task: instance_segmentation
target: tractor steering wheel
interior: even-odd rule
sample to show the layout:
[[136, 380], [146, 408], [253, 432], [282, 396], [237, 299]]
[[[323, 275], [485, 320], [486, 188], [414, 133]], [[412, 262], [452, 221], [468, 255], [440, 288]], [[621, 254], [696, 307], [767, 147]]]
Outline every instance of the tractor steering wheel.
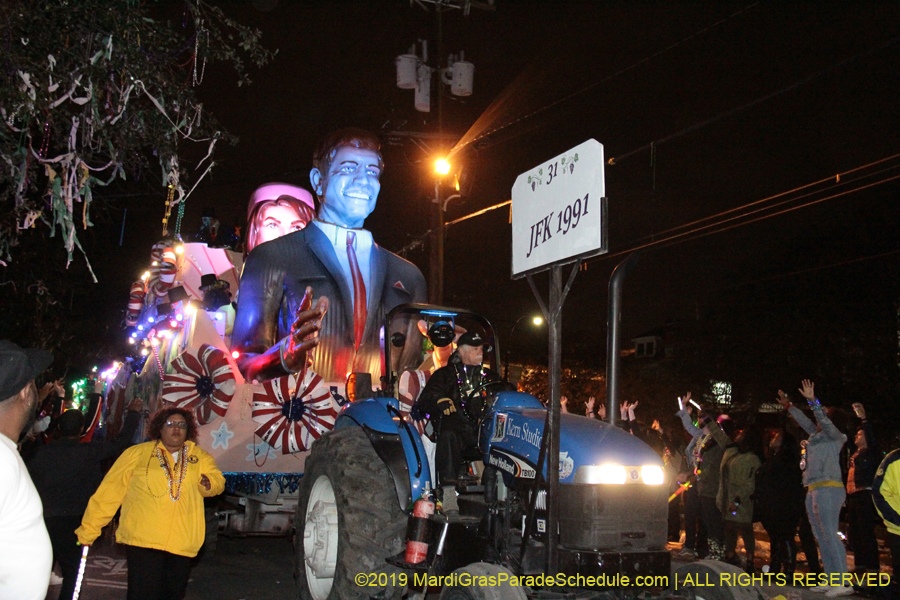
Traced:
[[501, 380], [495, 381], [487, 381], [477, 386], [464, 397], [461, 401], [463, 412], [473, 423], [479, 423], [492, 404], [495, 393], [491, 395], [490, 399], [486, 399], [480, 394], [486, 389], [493, 386], [500, 386], [501, 388], [497, 392], [507, 390], [515, 391], [515, 387], [507, 381]]

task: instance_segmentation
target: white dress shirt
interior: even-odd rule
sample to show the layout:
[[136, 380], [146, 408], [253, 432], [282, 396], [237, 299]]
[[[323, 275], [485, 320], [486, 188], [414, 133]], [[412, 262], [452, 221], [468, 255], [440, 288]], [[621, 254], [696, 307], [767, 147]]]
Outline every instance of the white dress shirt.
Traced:
[[356, 235], [356, 254], [360, 270], [366, 287], [367, 306], [371, 297], [370, 291], [371, 271], [370, 259], [373, 240], [372, 233], [364, 229], [352, 229], [313, 219], [312, 224], [321, 230], [326, 236], [334, 248], [336, 257], [344, 274], [345, 280], [351, 292], [350, 303], [353, 301], [352, 292], [354, 288], [347, 250], [347, 233], [352, 230]]

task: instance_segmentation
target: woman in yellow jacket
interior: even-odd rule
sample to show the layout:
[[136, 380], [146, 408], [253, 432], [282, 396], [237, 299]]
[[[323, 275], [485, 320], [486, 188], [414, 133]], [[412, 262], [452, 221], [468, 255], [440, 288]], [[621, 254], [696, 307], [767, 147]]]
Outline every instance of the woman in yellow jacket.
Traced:
[[205, 524], [203, 498], [220, 494], [224, 488], [224, 478], [211, 455], [196, 446], [197, 426], [192, 412], [179, 408], [167, 408], [156, 414], [150, 422], [148, 433], [151, 441], [131, 447], [120, 456], [90, 500], [81, 525], [76, 531], [80, 544], [91, 545], [120, 507], [122, 511], [116, 537], [118, 542], [125, 545], [128, 563], [128, 600], [165, 600], [182, 598], [188, 581], [191, 560], [198, 552], [205, 538]]

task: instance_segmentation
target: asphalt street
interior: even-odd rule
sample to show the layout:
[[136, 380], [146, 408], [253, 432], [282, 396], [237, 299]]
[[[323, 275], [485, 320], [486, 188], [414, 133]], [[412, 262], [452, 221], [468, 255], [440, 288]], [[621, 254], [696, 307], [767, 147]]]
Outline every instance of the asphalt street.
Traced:
[[[206, 553], [199, 557], [191, 573], [185, 600], [292, 600], [297, 598], [297, 589], [292, 575], [293, 547], [290, 539], [285, 537], [224, 538], [220, 536], [214, 554]], [[127, 568], [124, 551], [105, 534], [91, 549], [80, 599], [85, 600], [122, 600], [126, 597]], [[782, 594], [788, 600], [821, 600], [823, 596], [803, 588], [770, 586], [760, 586], [761, 598], [771, 600]], [[60, 586], [52, 586], [45, 600], [57, 600]], [[429, 600], [437, 599], [438, 593], [429, 593]], [[673, 561], [674, 568], [682, 562]], [[863, 598], [855, 595], [848, 598]]]
[[[207, 553], [199, 557], [191, 573], [185, 600], [292, 600], [298, 596], [292, 573], [293, 547], [289, 538], [256, 537], [239, 539], [219, 537], [215, 553]], [[87, 564], [80, 600], [121, 600], [126, 597], [127, 581], [127, 566], [123, 549], [104, 537], [92, 547]], [[50, 587], [46, 600], [56, 600], [61, 586]]]

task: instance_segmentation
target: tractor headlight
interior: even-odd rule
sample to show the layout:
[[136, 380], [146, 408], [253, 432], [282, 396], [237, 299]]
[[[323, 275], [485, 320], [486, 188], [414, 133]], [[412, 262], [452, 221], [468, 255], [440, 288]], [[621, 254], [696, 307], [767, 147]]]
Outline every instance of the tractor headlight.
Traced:
[[598, 484], [624, 484], [626, 481], [626, 471], [624, 466], [611, 464], [597, 465], [581, 466], [576, 470], [575, 479], [575, 483]]
[[649, 465], [641, 467], [641, 478], [646, 485], [662, 485], [664, 482], [664, 474], [661, 467], [653, 465]]

